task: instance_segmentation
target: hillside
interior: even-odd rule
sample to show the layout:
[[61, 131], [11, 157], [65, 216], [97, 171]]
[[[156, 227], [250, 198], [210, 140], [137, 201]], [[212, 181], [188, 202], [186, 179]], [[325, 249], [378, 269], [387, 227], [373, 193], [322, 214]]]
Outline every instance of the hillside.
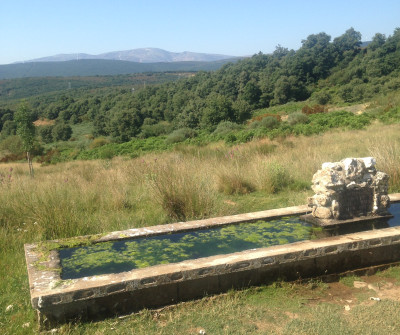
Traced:
[[[146, 84], [144, 77], [133, 78], [128, 76], [88, 78], [82, 88], [65, 89], [67, 82], [59, 81], [61, 90], [41, 96], [35, 86], [35, 81], [29, 80], [32, 96], [25, 95], [33, 118], [55, 120], [55, 127], [38, 127], [38, 139], [48, 150], [52, 142], [64, 141], [60, 148], [77, 149], [68, 158], [58, 150], [58, 157], [52, 160], [103, 158], [118, 155], [139, 155], [144, 151], [168, 150], [179, 142], [203, 144], [222, 140], [232, 144], [241, 143], [264, 137], [272, 138], [323, 133], [333, 128], [361, 129], [378, 120], [387, 123], [399, 121], [399, 111], [397, 95], [400, 84], [400, 29], [396, 29], [390, 37], [377, 33], [367, 47], [361, 48], [361, 34], [351, 28], [342, 35], [333, 39], [325, 33], [314, 34], [307, 37], [297, 51], [286, 49], [280, 46], [271, 54], [257, 54], [252, 57], [223, 65], [219, 70], [186, 75], [175, 81], [176, 76], [157, 75], [152, 83], [167, 81], [162, 84]], [[0, 139], [5, 140], [16, 133], [15, 110], [19, 107], [16, 99], [7, 100], [12, 91], [5, 90], [0, 111]], [[94, 144], [84, 140], [85, 145], [65, 140], [76, 139], [72, 129], [78, 125], [89, 130], [88, 136], [100, 139]], [[383, 98], [384, 103], [372, 103], [367, 111], [359, 115], [341, 109], [331, 110], [339, 106], [377, 101]], [[80, 65], [93, 61], [79, 61]], [[72, 79], [67, 84], [76, 85]], [[19, 83], [24, 86], [22, 78]], [[138, 64], [145, 66], [154, 64]]]
[[87, 59], [80, 60], [41, 62], [32, 62], [4, 65], [0, 65], [0, 79], [5, 79], [31, 77], [59, 77], [80, 76], [115, 75], [150, 72], [164, 72], [181, 71], [185, 72], [198, 71], [209, 71], [218, 69], [223, 65], [236, 59], [229, 59], [214, 61], [187, 61], [167, 62], [141, 63], [121, 60]]

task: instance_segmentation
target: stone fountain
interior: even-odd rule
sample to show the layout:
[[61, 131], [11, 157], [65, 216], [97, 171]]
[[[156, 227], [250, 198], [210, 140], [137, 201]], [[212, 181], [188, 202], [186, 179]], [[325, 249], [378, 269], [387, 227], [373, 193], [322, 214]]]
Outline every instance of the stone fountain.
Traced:
[[335, 163], [328, 162], [322, 164], [322, 169], [317, 171], [314, 175], [312, 181], [312, 189], [316, 194], [308, 199], [308, 205], [313, 208], [311, 214], [302, 216], [303, 220], [322, 226], [328, 226], [344, 223], [374, 220], [382, 218], [387, 218], [391, 217], [388, 211], [390, 204], [390, 200], [388, 194], [388, 183], [389, 177], [386, 173], [376, 170], [376, 159], [372, 157], [364, 158], [347, 158]]

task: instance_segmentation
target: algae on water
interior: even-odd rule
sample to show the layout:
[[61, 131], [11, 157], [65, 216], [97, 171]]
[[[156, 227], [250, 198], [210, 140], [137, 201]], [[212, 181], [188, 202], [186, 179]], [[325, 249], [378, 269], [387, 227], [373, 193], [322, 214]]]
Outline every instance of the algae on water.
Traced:
[[121, 272], [161, 264], [181, 262], [185, 260], [230, 253], [288, 243], [312, 238], [313, 230], [310, 225], [303, 223], [296, 217], [285, 217], [269, 221], [260, 221], [253, 223], [232, 224], [216, 228], [179, 233], [175, 233], [158, 236], [119, 241], [102, 242], [91, 245], [61, 249], [60, 254], [63, 279], [72, 279], [87, 276]]

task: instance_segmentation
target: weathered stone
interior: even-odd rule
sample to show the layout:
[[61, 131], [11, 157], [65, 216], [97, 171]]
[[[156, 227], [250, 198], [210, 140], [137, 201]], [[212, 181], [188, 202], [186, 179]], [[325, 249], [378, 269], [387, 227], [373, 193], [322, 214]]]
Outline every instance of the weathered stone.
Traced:
[[331, 209], [333, 218], [335, 219], [339, 219], [340, 215], [340, 210], [338, 209], [340, 209], [338, 201], [334, 200], [332, 202], [332, 207]]
[[375, 169], [376, 163], [376, 159], [373, 157], [363, 157], [365, 158], [360, 158], [364, 163], [366, 169]]
[[375, 170], [376, 160], [372, 157], [365, 157], [363, 158], [346, 158], [339, 162], [328, 162], [322, 164], [322, 169], [317, 171], [314, 175], [312, 181], [313, 183], [312, 188], [315, 193], [315, 195], [309, 199], [308, 205], [314, 208], [312, 212], [315, 218], [328, 219], [342, 220], [371, 214], [378, 214], [385, 213], [390, 205], [389, 199], [387, 195], [388, 189], [388, 181], [389, 177], [386, 173]]
[[343, 163], [344, 167], [344, 172], [346, 180], [352, 181], [356, 181], [360, 180], [366, 171], [366, 168], [363, 160], [362, 159], [352, 158], [347, 158], [341, 161]]
[[314, 213], [313, 211], [314, 216], [323, 219], [330, 219], [332, 216], [332, 212], [330, 208], [322, 207], [316, 207]]

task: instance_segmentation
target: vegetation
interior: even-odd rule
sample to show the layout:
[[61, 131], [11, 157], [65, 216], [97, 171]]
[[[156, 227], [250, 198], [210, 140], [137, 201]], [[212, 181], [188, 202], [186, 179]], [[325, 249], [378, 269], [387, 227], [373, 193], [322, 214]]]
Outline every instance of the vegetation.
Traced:
[[[309, 188], [312, 175], [325, 161], [336, 161], [348, 156], [366, 156], [378, 154], [378, 168], [390, 174], [390, 192], [400, 191], [399, 178], [392, 178], [400, 175], [400, 138], [397, 124], [387, 125], [378, 122], [369, 126], [367, 130], [334, 130], [318, 136], [304, 136], [257, 140], [231, 147], [221, 142], [205, 146], [179, 145], [169, 152], [144, 154], [142, 157], [70, 162], [47, 166], [35, 165], [35, 179], [31, 179], [23, 163], [1, 164], [0, 197], [0, 259], [4, 260], [0, 269], [0, 321], [6, 334], [18, 334], [31, 333], [36, 327], [35, 315], [29, 301], [29, 288], [22, 244], [89, 234], [102, 234], [106, 232], [173, 222], [176, 218], [191, 219], [233, 214], [303, 204], [312, 192]], [[255, 327], [254, 322], [264, 323], [267, 317], [271, 329], [280, 329], [281, 333], [309, 333], [310, 329], [322, 329], [332, 322], [335, 327], [345, 324], [349, 334], [354, 334], [364, 329], [350, 317], [342, 318], [343, 305], [304, 305], [299, 302], [316, 298], [316, 291], [300, 285], [284, 284], [281, 286], [269, 286], [232, 293], [176, 306], [164, 311], [160, 317], [153, 320], [156, 314], [148, 311], [122, 319], [112, 319], [93, 324], [67, 324], [58, 331], [62, 334], [104, 333], [115, 327], [121, 332], [134, 327], [139, 333], [192, 332], [191, 328], [202, 327], [220, 334], [227, 325], [235, 334], [246, 331], [263, 333], [265, 329]], [[223, 182], [229, 184], [230, 180], [219, 180], [221, 174], [234, 175], [253, 186], [249, 192], [224, 193], [218, 186]], [[389, 300], [372, 308], [363, 305], [352, 309], [349, 315], [357, 319], [382, 307], [387, 311], [383, 315], [397, 315], [398, 304]], [[219, 315], [217, 324], [197, 311], [202, 310], [201, 305], [213, 310]], [[316, 318], [315, 310], [330, 310], [329, 319]], [[379, 329], [388, 330], [393, 323], [383, 322]], [[287, 312], [299, 314], [298, 320], [286, 316]], [[243, 316], [244, 309], [250, 313], [248, 318]], [[240, 316], [241, 323], [232, 322]], [[370, 324], [373, 329], [378, 329], [376, 324]], [[374, 293], [366, 292], [367, 298]]]
[[23, 147], [27, 154], [27, 158], [31, 177], [33, 177], [34, 173], [31, 156], [31, 150], [33, 149], [36, 130], [34, 124], [33, 125], [34, 120], [32, 116], [32, 113], [28, 110], [27, 106], [23, 104], [18, 109], [14, 116], [17, 128], [16, 131], [17, 135], [21, 138]]
[[[19, 99], [0, 97], [0, 260], [0, 326], [6, 334], [32, 333], [36, 326], [35, 314], [29, 303], [29, 291], [22, 244], [173, 222], [304, 204], [311, 192], [310, 183], [313, 174], [325, 161], [337, 161], [345, 157], [376, 156], [379, 168], [390, 175], [389, 192], [400, 192], [400, 169], [399, 28], [388, 38], [378, 34], [366, 48], [359, 48], [360, 36], [353, 28], [345, 33], [331, 42], [329, 36], [323, 33], [309, 36], [297, 52], [278, 47], [272, 55], [259, 54], [209, 73], [200, 72], [166, 84], [132, 86], [129, 81], [113, 87], [97, 86], [38, 95], [21, 89], [38, 132], [31, 151], [35, 156], [35, 179], [30, 179], [24, 164], [17, 162], [25, 158], [23, 138], [17, 136]], [[312, 299], [321, 300], [334, 285], [311, 284], [278, 284], [245, 290], [176, 306], [160, 311], [147, 311], [121, 319], [112, 319], [92, 324], [66, 324], [58, 331], [62, 334], [129, 332], [152, 334], [198, 332], [199, 327], [216, 334], [233, 333], [327, 334], [394, 333], [398, 320], [398, 303], [389, 299], [371, 306], [357, 293], [348, 300], [361, 302], [344, 315], [342, 302], [325, 301], [315, 306]], [[210, 320], [209, 313], [218, 314], [218, 318]]]
[[[325, 33], [314, 34], [307, 37], [297, 51], [285, 49], [279, 45], [272, 54], [258, 54], [246, 59], [223, 65], [219, 70], [212, 72], [200, 72], [186, 76], [176, 81], [160, 82], [178, 78], [179, 74], [143, 75], [62, 79], [48, 79], [65, 87], [63, 91], [38, 95], [32, 78], [27, 81], [26, 91], [9, 89], [11, 83], [24, 87], [20, 80], [8, 81], [0, 98], [0, 119], [1, 139], [14, 135], [16, 130], [14, 111], [19, 104], [15, 97], [26, 96], [34, 118], [41, 120], [49, 120], [72, 128], [76, 125], [85, 124], [92, 128], [88, 136], [105, 138], [114, 143], [130, 143], [165, 136], [167, 146], [177, 142], [206, 143], [223, 139], [228, 143], [239, 143], [266, 136], [272, 138], [294, 134], [317, 134], [334, 127], [361, 128], [377, 118], [385, 123], [400, 119], [397, 105], [389, 105], [382, 113], [355, 115], [338, 111], [331, 113], [328, 104], [345, 104], [370, 101], [377, 97], [397, 92], [400, 88], [399, 74], [400, 62], [400, 29], [396, 29], [391, 37], [376, 34], [371, 43], [361, 48], [361, 34], [351, 28], [342, 35], [333, 39]], [[71, 159], [98, 158], [97, 150], [92, 153], [80, 153], [89, 147], [71, 144], [66, 146], [54, 145], [60, 153], [71, 147], [79, 151]], [[49, 129], [40, 130], [42, 144], [49, 150], [49, 144], [67, 140], [68, 136], [49, 135]], [[287, 103], [295, 108], [278, 108]], [[149, 80], [148, 85], [140, 83], [141, 78], [145, 81]], [[66, 89], [70, 82], [74, 89]], [[106, 145], [102, 150], [112, 151]], [[45, 83], [47, 79], [35, 79]], [[58, 159], [66, 159], [69, 153]], [[74, 85], [83, 85], [79, 90]], [[116, 155], [122, 154], [116, 149]], [[299, 104], [293, 102], [306, 101]]]
[[195, 61], [170, 62], [150, 63], [142, 63], [126, 61], [112, 60], [103, 60], [84, 59], [58, 62], [55, 61], [47, 62], [32, 62], [4, 65], [0, 65], [0, 79], [32, 77], [77, 76], [115, 75], [136, 73], [153, 72], [159, 72], [178, 71], [189, 72], [203, 70], [214, 70], [219, 68], [229, 60], [222, 60], [209, 62]]

